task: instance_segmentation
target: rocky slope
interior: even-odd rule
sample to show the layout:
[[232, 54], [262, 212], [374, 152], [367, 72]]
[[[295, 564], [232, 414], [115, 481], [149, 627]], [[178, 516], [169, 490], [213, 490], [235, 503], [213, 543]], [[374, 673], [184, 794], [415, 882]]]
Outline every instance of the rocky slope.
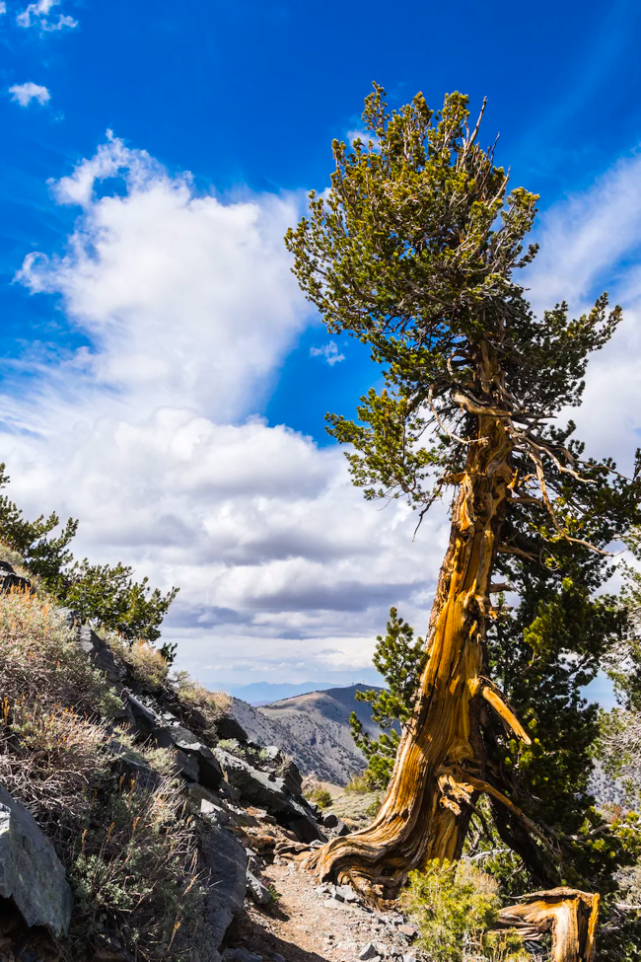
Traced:
[[[334, 813], [323, 813], [303, 795], [301, 772], [279, 745], [266, 744], [274, 735], [286, 737], [289, 728], [241, 703], [220, 704], [214, 729], [202, 705], [211, 705], [204, 691], [153, 673], [159, 663], [153, 649], [132, 650], [77, 624], [75, 616], [34, 593], [27, 581], [6, 583], [6, 566], [0, 581], [0, 675], [5, 685], [26, 679], [16, 652], [26, 650], [31, 672], [42, 672], [41, 693], [64, 680], [65, 700], [48, 714], [20, 716], [25, 700], [7, 704], [0, 722], [2, 771], [0, 791], [0, 959], [4, 962], [132, 962], [139, 958], [179, 959], [183, 962], [345, 962], [386, 957], [414, 959], [411, 948], [415, 933], [395, 912], [388, 920], [365, 906], [351, 889], [319, 884], [298, 866], [313, 847], [349, 830]], [[166, 950], [149, 943], [143, 956], [130, 937], [132, 910], [104, 902], [117, 880], [113, 871], [124, 857], [121, 899], [126, 899], [129, 883], [139, 885], [132, 906], [153, 895], [162, 881], [156, 873], [189, 838], [195, 842], [181, 863], [195, 888], [189, 923], [170, 915], [173, 933]], [[45, 813], [60, 805], [74, 825], [69, 806], [85, 800], [103, 806], [110, 797], [82, 793], [95, 765], [101, 766], [98, 783], [106, 793], [116, 793], [116, 808], [131, 820], [121, 847], [116, 822], [96, 822], [97, 812], [74, 835], [62, 834]], [[149, 838], [165, 861], [146, 866], [136, 854], [147, 811], [160, 813]], [[80, 750], [87, 756], [78, 781], [54, 760], [81, 762]], [[56, 798], [42, 794], [42, 772], [58, 779]], [[103, 699], [76, 711], [95, 686]], [[93, 832], [103, 839], [99, 854], [88, 856]], [[86, 860], [84, 882], [79, 886], [77, 855]], [[326, 922], [323, 932], [316, 926], [319, 910]], [[288, 903], [287, 914], [279, 908], [284, 893]], [[160, 755], [172, 768], [163, 775]], [[53, 728], [59, 709], [62, 729]], [[109, 878], [110, 890], [99, 879]]]

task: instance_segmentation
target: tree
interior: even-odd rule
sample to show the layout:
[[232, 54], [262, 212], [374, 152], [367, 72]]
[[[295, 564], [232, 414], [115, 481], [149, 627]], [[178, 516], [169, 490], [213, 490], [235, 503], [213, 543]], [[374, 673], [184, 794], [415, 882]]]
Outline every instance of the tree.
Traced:
[[433, 115], [421, 94], [399, 111], [388, 111], [383, 89], [377, 86], [365, 103], [363, 120], [371, 140], [332, 144], [336, 166], [327, 195], [310, 195], [309, 214], [285, 237], [299, 283], [332, 332], [350, 334], [370, 346], [373, 359], [381, 365], [385, 387], [362, 398], [356, 422], [330, 415], [330, 431], [338, 441], [352, 446], [347, 455], [355, 483], [365, 488], [365, 497], [407, 498], [422, 518], [436, 498], [451, 495], [451, 535], [437, 585], [426, 641], [429, 657], [382, 808], [370, 828], [329, 843], [312, 858], [323, 876], [347, 877], [382, 894], [394, 894], [409, 872], [433, 859], [458, 859], [478, 796], [484, 793], [523, 836], [539, 851], [552, 847], [547, 834], [511, 798], [511, 784], [494, 760], [501, 752], [498, 731], [505, 728], [526, 747], [533, 741], [491, 677], [486, 629], [501, 612], [490, 600], [506, 586], [491, 582], [502, 558], [552, 569], [556, 551], [592, 550], [590, 536], [596, 525], [606, 543], [622, 534], [635, 512], [641, 490], [638, 473], [628, 482], [614, 471], [614, 465], [585, 459], [571, 422], [563, 431], [553, 421], [564, 408], [580, 404], [588, 355], [606, 344], [622, 317], [618, 306], [610, 311], [605, 293], [587, 315], [573, 321], [564, 302], [536, 318], [514, 273], [534, 258], [536, 246], [522, 246], [535, 217], [537, 197], [520, 187], [508, 192], [508, 175], [494, 164], [494, 148], [482, 149], [477, 142], [481, 118], [470, 132], [467, 97], [448, 94], [441, 112]]
[[387, 682], [387, 689], [378, 690], [356, 691], [356, 700], [370, 703], [372, 707], [372, 717], [383, 730], [378, 739], [372, 739], [365, 731], [356, 713], [352, 713], [350, 719], [350, 730], [355, 743], [363, 752], [368, 761], [367, 776], [373, 787], [385, 789], [390, 779], [400, 740], [398, 728], [410, 719], [419, 688], [420, 680], [427, 661], [427, 655], [422, 638], [414, 639], [414, 630], [398, 614], [397, 609], [392, 606], [385, 636], [377, 636], [377, 643], [373, 657], [374, 666]]
[[[41, 516], [32, 522], [25, 519], [23, 513], [7, 495], [0, 495], [0, 542], [20, 553], [28, 570], [40, 578], [44, 586], [63, 604], [73, 609], [82, 621], [90, 621], [115, 631], [130, 642], [138, 638], [152, 642], [160, 639], [160, 626], [179, 589], [173, 588], [164, 595], [157, 589], [151, 590], [146, 577], [138, 582], [133, 579], [133, 568], [118, 563], [114, 566], [90, 564], [87, 559], [76, 562], [68, 546], [77, 533], [78, 522], [70, 518], [56, 537], [49, 536], [61, 523], [55, 512], [48, 517]], [[0, 490], [9, 483], [4, 464], [0, 464]], [[175, 655], [174, 645], [164, 645], [162, 650], [170, 662]]]

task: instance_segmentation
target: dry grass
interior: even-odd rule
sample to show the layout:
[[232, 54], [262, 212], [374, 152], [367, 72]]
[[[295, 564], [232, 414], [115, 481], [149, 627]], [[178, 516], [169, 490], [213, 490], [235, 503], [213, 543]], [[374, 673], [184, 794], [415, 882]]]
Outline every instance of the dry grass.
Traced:
[[78, 711], [109, 713], [120, 704], [111, 693], [100, 674], [95, 670], [77, 644], [74, 631], [69, 629], [56, 607], [49, 602], [27, 592], [14, 590], [9, 593], [0, 595], [0, 692], [10, 705], [36, 700], [49, 705], [73, 706]]
[[[120, 702], [92, 666], [55, 606], [30, 593], [14, 592], [0, 596], [0, 683], [3, 699], [0, 708], [0, 783], [32, 813], [58, 850], [76, 898], [68, 951], [71, 959], [93, 957], [103, 938], [117, 937], [129, 957], [137, 960], [194, 959], [198, 909], [203, 895], [198, 873], [196, 828], [187, 812], [182, 783], [174, 778], [175, 762], [170, 751], [137, 747], [130, 735], [115, 728], [108, 715]], [[116, 739], [156, 773], [139, 786], [131, 776], [124, 775], [110, 744]], [[157, 672], [156, 661], [140, 646], [133, 646], [140, 670]]]
[[131, 643], [116, 634], [107, 634], [106, 639], [110, 647], [129, 668], [135, 680], [146, 688], [152, 691], [160, 689], [167, 681], [169, 670], [169, 665], [163, 656], [149, 642], [142, 640], [137, 640]]
[[187, 672], [177, 672], [172, 680], [174, 688], [181, 703], [187, 710], [195, 710], [201, 713], [205, 720], [205, 729], [200, 733], [206, 741], [217, 741], [216, 723], [224, 716], [231, 706], [232, 700], [226, 692], [210, 692], [191, 678]]

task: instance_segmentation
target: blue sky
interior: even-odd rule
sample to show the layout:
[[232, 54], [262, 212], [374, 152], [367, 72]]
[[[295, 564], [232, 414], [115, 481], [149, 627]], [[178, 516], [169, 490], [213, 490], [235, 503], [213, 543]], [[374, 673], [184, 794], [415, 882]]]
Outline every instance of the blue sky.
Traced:
[[566, 296], [578, 310], [604, 285], [626, 306], [625, 332], [594, 364], [581, 426], [595, 454], [614, 453], [624, 465], [638, 439], [639, 249], [641, 245], [641, 108], [640, 7], [629, 0], [603, 4], [559, 0], [490, 8], [478, 3], [227, 4], [74, 0], [8, 0], [0, 6], [1, 219], [0, 268], [3, 446], [15, 497], [31, 512], [54, 508], [81, 518], [80, 550], [96, 560], [128, 560], [157, 583], [182, 587], [167, 632], [179, 645], [181, 663], [208, 684], [242, 684], [256, 680], [348, 682], [368, 677], [372, 643], [392, 602], [422, 629], [446, 537], [446, 520], [439, 510], [414, 542], [412, 518], [403, 506], [367, 506], [350, 487], [341, 456], [323, 430], [326, 410], [349, 412], [377, 376], [361, 346], [328, 336], [296, 289], [281, 238], [300, 215], [308, 189], [325, 189], [331, 167], [330, 141], [359, 129], [361, 105], [373, 79], [384, 85], [394, 106], [421, 90], [434, 107], [454, 88], [469, 93], [474, 111], [486, 95], [485, 141], [500, 133], [498, 160], [511, 168], [513, 180], [541, 194], [541, 255], [529, 274], [537, 309]]

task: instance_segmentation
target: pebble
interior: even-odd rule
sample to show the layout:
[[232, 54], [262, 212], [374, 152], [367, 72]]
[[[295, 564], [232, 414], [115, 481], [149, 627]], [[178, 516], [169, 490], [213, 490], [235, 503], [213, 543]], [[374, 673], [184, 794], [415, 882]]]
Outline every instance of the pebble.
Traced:
[[343, 902], [337, 899], [333, 898], [328, 898], [323, 901], [323, 906], [327, 908], [334, 909], [338, 909], [345, 910], [349, 907]]

